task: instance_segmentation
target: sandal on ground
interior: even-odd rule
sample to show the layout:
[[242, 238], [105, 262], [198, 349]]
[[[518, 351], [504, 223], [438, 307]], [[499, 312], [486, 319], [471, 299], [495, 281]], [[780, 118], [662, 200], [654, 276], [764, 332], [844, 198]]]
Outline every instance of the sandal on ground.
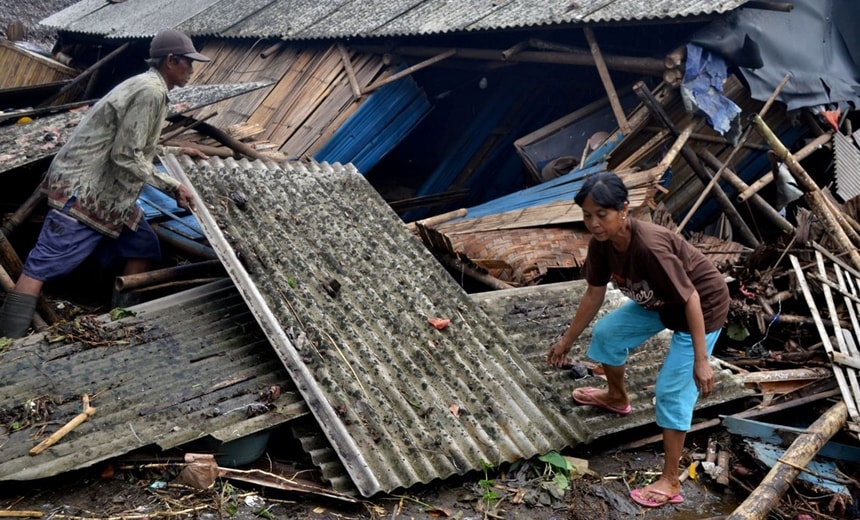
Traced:
[[616, 413], [623, 416], [629, 414], [633, 407], [629, 404], [623, 407], [615, 407], [608, 404], [596, 396], [601, 390], [594, 387], [582, 387], [574, 390], [571, 397], [579, 404], [594, 406]]
[[[670, 495], [657, 489], [635, 488], [630, 493], [631, 499], [642, 506], [653, 508], [659, 507], [668, 504], [681, 504], [684, 500], [681, 494]], [[646, 491], [647, 492], [665, 497], [665, 500], [656, 500], [644, 497], [642, 493]]]

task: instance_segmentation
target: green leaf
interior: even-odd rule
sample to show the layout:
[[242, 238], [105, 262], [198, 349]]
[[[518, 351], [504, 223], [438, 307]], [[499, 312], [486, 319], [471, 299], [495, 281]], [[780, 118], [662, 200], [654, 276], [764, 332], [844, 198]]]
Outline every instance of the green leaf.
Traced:
[[556, 471], [561, 471], [565, 473], [569, 472], [572, 468], [570, 462], [556, 451], [551, 451], [538, 457], [539, 460], [548, 464]]
[[555, 474], [555, 475], [553, 480], [559, 490], [562, 491], [569, 489], [570, 485], [569, 480], [565, 474], [559, 472]]
[[730, 323], [727, 328], [727, 334], [729, 338], [735, 341], [741, 341], [747, 338], [750, 334], [746, 327], [740, 324], [734, 323]]
[[109, 315], [113, 321], [115, 321], [126, 317], [135, 316], [136, 314], [132, 311], [122, 308], [115, 308], [110, 311]]

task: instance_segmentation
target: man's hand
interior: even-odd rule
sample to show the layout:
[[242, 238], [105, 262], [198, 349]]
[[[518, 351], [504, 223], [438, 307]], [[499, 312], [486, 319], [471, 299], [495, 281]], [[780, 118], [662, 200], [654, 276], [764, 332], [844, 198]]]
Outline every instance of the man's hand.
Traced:
[[179, 206], [193, 211], [195, 208], [195, 206], [191, 190], [184, 185], [181, 185], [176, 188], [175, 193], [175, 198]]
[[202, 159], [209, 159], [209, 156], [196, 148], [190, 147], [180, 147], [179, 153], [186, 155], [190, 157], [196, 157]]

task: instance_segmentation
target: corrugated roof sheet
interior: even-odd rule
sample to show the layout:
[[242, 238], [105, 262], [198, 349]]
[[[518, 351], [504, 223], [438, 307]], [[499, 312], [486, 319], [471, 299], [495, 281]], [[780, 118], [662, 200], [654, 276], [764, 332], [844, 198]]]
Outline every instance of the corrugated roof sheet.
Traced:
[[[205, 233], [242, 292], [360, 493], [367, 496], [482, 468], [481, 461], [517, 461], [583, 440], [578, 424], [559, 415], [550, 386], [540, 386], [541, 374], [521, 358], [515, 348], [408, 230], [368, 182], [352, 167], [291, 163], [281, 166], [215, 159], [194, 164], [185, 156], [184, 168], [219, 226], [213, 231], [203, 210], [197, 212]], [[451, 319], [450, 327], [439, 331], [427, 322], [434, 317]]]
[[[86, 114], [86, 109], [78, 109], [36, 118], [32, 122], [24, 124], [0, 126], [0, 174], [56, 154]], [[268, 86], [272, 82], [251, 82], [242, 84], [196, 85], [172, 89], [169, 94], [169, 106], [168, 117], [189, 112], [208, 105]], [[0, 113], [0, 121], [22, 115], [24, 112], [16, 111], [8, 113]]]
[[860, 194], [860, 150], [855, 143], [860, 136], [860, 131], [854, 133], [851, 138], [836, 131], [833, 136], [836, 180], [836, 188], [840, 196], [845, 200], [849, 200]]
[[190, 0], [183, 2], [168, 0], [129, 0], [118, 3], [106, 3], [102, 0], [85, 0], [43, 20], [43, 24], [63, 30], [123, 38], [150, 37], [162, 27], [173, 26], [194, 35], [214, 35], [230, 37], [276, 37], [293, 40], [422, 35], [588, 23], [615, 23], [721, 14], [739, 8], [747, 0], [658, 0], [654, 1], [630, 0], [474, 0], [466, 2], [451, 0], [333, 0], [314, 2], [294, 0]]
[[[225, 280], [130, 308], [138, 315], [113, 322], [108, 314], [83, 321], [79, 327], [71, 323], [17, 341], [0, 352], [0, 458], [0, 480], [28, 480], [42, 478], [85, 467], [154, 443], [165, 450], [208, 435], [225, 442], [279, 425], [306, 414], [307, 408], [233, 284]], [[52, 447], [35, 457], [27, 452], [49, 434], [81, 412], [81, 394], [89, 394], [95, 414]], [[269, 386], [280, 386], [280, 397], [269, 404], [261, 399]], [[46, 433], [38, 433], [47, 423]]]
[[[350, 166], [309, 163], [264, 164], [213, 158], [195, 163], [183, 156], [182, 163], [168, 157], [169, 171], [188, 176], [205, 201], [206, 211], [197, 210], [203, 228], [293, 378], [354, 485], [365, 496], [480, 469], [482, 460], [496, 463], [530, 457], [614, 431], [654, 421], [647, 405], [622, 421], [589, 410], [573, 409], [567, 389], [559, 391], [558, 380], [567, 376], [559, 370], [548, 376], [544, 358], [547, 338], [539, 339], [539, 353], [529, 344], [526, 360], [522, 343], [512, 340], [475, 304], [417, 240], [360, 174]], [[305, 448], [319, 454], [318, 464], [332, 465], [328, 450], [315, 438]], [[427, 322], [432, 317], [449, 318], [451, 325], [439, 331]], [[659, 360], [632, 371], [652, 378]], [[659, 349], [643, 349], [645, 356], [660, 355]]]

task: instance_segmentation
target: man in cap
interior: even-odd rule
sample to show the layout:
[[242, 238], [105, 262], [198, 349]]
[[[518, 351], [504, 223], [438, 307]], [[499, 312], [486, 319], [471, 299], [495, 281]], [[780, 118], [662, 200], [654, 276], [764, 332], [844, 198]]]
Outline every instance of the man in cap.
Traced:
[[188, 147], [162, 147], [158, 142], [168, 109], [168, 90], [189, 82], [194, 61], [207, 62], [209, 58], [197, 52], [188, 36], [173, 29], [164, 29], [156, 34], [150, 44], [149, 70], [123, 81], [92, 107], [53, 160], [41, 188], [47, 196], [50, 208], [37, 241], [29, 254], [14, 290], [7, 294], [0, 315], [0, 336], [22, 337], [29, 327], [38, 298], [44, 283], [67, 275], [97, 250], [100, 258], [123, 257], [126, 261], [124, 275], [147, 271], [150, 261], [160, 257], [159, 241], [135, 201], [146, 183], [174, 196], [180, 207], [194, 208], [190, 190], [175, 179], [156, 170], [152, 162], [157, 154], [171, 153], [208, 158], [198, 150]]

